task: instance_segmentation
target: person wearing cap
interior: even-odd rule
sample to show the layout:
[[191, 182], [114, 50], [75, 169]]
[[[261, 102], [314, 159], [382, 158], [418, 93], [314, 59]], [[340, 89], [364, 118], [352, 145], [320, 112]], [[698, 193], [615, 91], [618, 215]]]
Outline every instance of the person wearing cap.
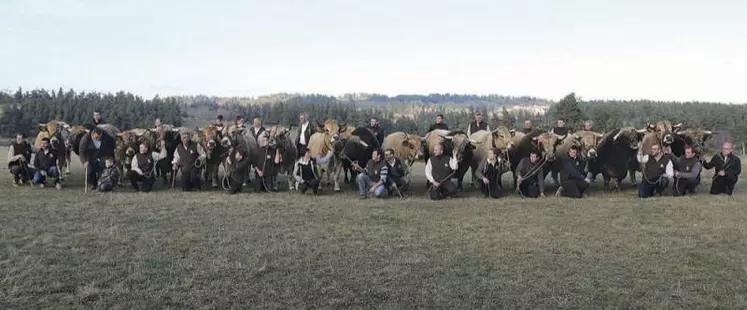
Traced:
[[485, 122], [484, 122], [482, 113], [479, 112], [475, 114], [474, 120], [470, 123], [468, 128], [467, 135], [469, 137], [474, 133], [481, 130], [490, 131], [490, 129], [489, 125]]
[[294, 166], [293, 176], [297, 183], [297, 188], [302, 195], [309, 189], [312, 189], [314, 195], [318, 195], [320, 181], [319, 183], [320, 176], [316, 166], [327, 163], [333, 156], [334, 152], [330, 150], [325, 157], [312, 157], [310, 152], [306, 147], [301, 148], [302, 153], [302, 157], [297, 160]]

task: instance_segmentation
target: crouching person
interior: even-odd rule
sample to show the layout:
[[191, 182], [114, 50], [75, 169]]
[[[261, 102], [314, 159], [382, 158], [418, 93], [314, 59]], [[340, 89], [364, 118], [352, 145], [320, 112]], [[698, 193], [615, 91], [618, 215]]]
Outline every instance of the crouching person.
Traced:
[[584, 196], [584, 192], [589, 188], [590, 180], [585, 177], [585, 173], [583, 170], [583, 165], [578, 154], [578, 148], [574, 146], [569, 149], [567, 158], [561, 160], [562, 167], [560, 173], [560, 183], [561, 181], [560, 195], [571, 198], [581, 198]]
[[251, 160], [247, 156], [245, 149], [238, 149], [226, 160], [231, 167], [230, 182], [230, 186], [228, 194], [238, 194], [242, 189], [244, 181], [247, 176], [246, 171], [251, 163]]
[[650, 153], [646, 155], [638, 154], [637, 157], [637, 161], [644, 166], [641, 168], [643, 179], [638, 185], [638, 196], [641, 198], [646, 198], [654, 196], [655, 193], [660, 194], [669, 186], [669, 179], [674, 178], [673, 164], [669, 156], [665, 156], [661, 151], [661, 147], [658, 143], [651, 146]]
[[[133, 189], [136, 191], [148, 192], [152, 190], [155, 177], [153, 173], [157, 162], [167, 157], [165, 141], [161, 140], [160, 145], [161, 152], [158, 153], [150, 151], [146, 143], [141, 143], [139, 146], [139, 153], [133, 157], [131, 164], [131, 169], [127, 175]], [[139, 182], [142, 185], [138, 185]]]
[[685, 149], [685, 154], [678, 160], [677, 171], [674, 172], [674, 179], [673, 196], [684, 196], [688, 194], [695, 194], [695, 188], [700, 184], [700, 175], [702, 168], [702, 166], [699, 160], [695, 155], [693, 148], [688, 145]]
[[296, 162], [294, 167], [293, 176], [298, 184], [297, 187], [300, 193], [304, 194], [307, 190], [311, 189], [314, 195], [319, 195], [319, 175], [316, 166], [327, 163], [332, 157], [334, 153], [330, 150], [325, 157], [319, 158], [313, 158], [309, 150], [302, 146], [298, 148], [301, 152], [302, 157]]
[[99, 192], [108, 192], [113, 190], [117, 187], [119, 179], [119, 172], [116, 166], [113, 158], [107, 158], [103, 161], [105, 162], [105, 167], [101, 173], [98, 182], [97, 188]]
[[427, 179], [431, 184], [429, 191], [430, 198], [433, 200], [440, 200], [446, 197], [450, 197], [456, 195], [457, 191], [456, 185], [451, 180], [455, 170], [458, 168], [458, 163], [456, 159], [457, 152], [455, 149], [452, 157], [443, 155], [443, 145], [439, 144], [433, 148], [433, 156], [429, 158], [425, 168], [425, 174]]
[[33, 183], [38, 185], [43, 188], [44, 187], [48, 177], [54, 179], [54, 184], [57, 189], [61, 189], [62, 185], [59, 178], [59, 171], [57, 165], [58, 158], [55, 151], [50, 148], [50, 140], [47, 138], [43, 138], [41, 142], [41, 147], [38, 151], [34, 159], [34, 166], [36, 169], [33, 179]]
[[494, 149], [489, 149], [487, 152], [487, 157], [479, 164], [475, 173], [478, 180], [478, 184], [480, 185], [480, 189], [484, 196], [496, 199], [501, 197], [501, 189], [499, 185], [499, 178], [501, 177], [502, 171], [501, 161], [497, 156], [498, 150]]
[[401, 194], [402, 191], [406, 191], [409, 187], [410, 180], [409, 176], [408, 171], [402, 161], [394, 155], [394, 150], [390, 149], [384, 150], [384, 158], [388, 167], [387, 184], [388, 193], [391, 195], [392, 191], [397, 192]]
[[8, 157], [8, 167], [14, 179], [13, 185], [16, 186], [29, 181], [32, 176], [32, 169], [28, 166], [31, 160], [31, 155], [34, 151], [32, 146], [28, 142], [24, 140], [24, 135], [20, 132], [16, 137], [16, 141], [9, 146]]
[[741, 173], [741, 159], [732, 153], [733, 147], [731, 142], [724, 142], [722, 148], [722, 152], [712, 157], [711, 162], [704, 162], [702, 166], [706, 169], [711, 169], [715, 168], [715, 172], [710, 190], [710, 194], [715, 195], [724, 194], [731, 196]]
[[375, 149], [372, 153], [372, 158], [363, 170], [358, 164], [353, 164], [353, 168], [359, 172], [356, 180], [358, 185], [360, 197], [362, 199], [368, 198], [368, 193], [373, 193], [376, 197], [383, 198], [385, 197], [386, 182], [388, 181], [388, 172], [389, 168], [385, 161], [381, 157], [382, 153], [380, 149]]
[[517, 178], [516, 182], [520, 195], [526, 198], [533, 198], [544, 197], [544, 163], [539, 162], [539, 155], [538, 151], [532, 151], [529, 157], [523, 158], [519, 163], [516, 170]]
[[180, 169], [182, 173], [181, 184], [182, 191], [201, 190], [200, 169], [197, 167], [198, 161], [204, 161], [206, 157], [204, 150], [200, 144], [191, 141], [191, 133], [187, 132], [183, 132], [181, 135], [181, 143], [179, 144], [174, 152], [174, 157], [172, 163], [173, 167], [172, 168], [175, 173]]

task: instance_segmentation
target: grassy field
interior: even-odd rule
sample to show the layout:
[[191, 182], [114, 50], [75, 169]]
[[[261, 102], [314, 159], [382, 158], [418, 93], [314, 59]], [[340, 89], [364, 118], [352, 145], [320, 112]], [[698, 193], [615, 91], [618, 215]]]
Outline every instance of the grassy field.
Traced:
[[637, 200], [632, 190], [610, 196], [595, 188], [588, 199], [578, 201], [553, 197], [524, 201], [513, 194], [501, 200], [485, 200], [474, 189], [456, 199], [440, 202], [427, 201], [421, 183], [413, 187], [419, 191], [410, 198], [360, 201], [353, 192], [312, 197], [293, 193], [224, 195], [219, 191], [187, 194], [169, 189], [146, 194], [139, 193], [83, 194], [82, 168], [76, 166], [64, 190], [12, 187], [9, 174], [0, 180], [0, 291], [0, 309], [33, 308], [197, 309], [228, 308], [415, 308], [637, 308], [747, 308], [747, 208], [744, 183], [738, 185], [737, 197], [709, 197], [705, 186], [698, 197]]

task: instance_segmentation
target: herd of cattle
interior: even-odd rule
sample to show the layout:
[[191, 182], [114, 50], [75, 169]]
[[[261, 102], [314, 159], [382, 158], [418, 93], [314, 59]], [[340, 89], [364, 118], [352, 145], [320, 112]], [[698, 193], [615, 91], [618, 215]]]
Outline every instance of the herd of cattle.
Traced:
[[[661, 121], [641, 129], [626, 126], [606, 133], [582, 131], [561, 135], [538, 129], [526, 132], [512, 130], [502, 126], [490, 131], [478, 131], [469, 136], [464, 131], [436, 129], [423, 136], [401, 132], [389, 133], [381, 144], [369, 128], [348, 126], [335, 120], [316, 123], [316, 130], [307, 143], [312, 156], [322, 157], [331, 151], [335, 154], [330, 162], [317, 168], [327, 177], [327, 184], [334, 184], [335, 191], [340, 191], [340, 178], [344, 175], [347, 184], [347, 173], [355, 180], [354, 163], [363, 166], [370, 160], [374, 149], [390, 149], [410, 167], [420, 158], [427, 160], [435, 145], [443, 144], [445, 154], [457, 154], [458, 168], [453, 177], [457, 179], [457, 188], [462, 189], [462, 180], [470, 168], [474, 171], [490, 149], [500, 150], [504, 172], [515, 172], [520, 159], [527, 157], [532, 150], [539, 150], [543, 163], [550, 169], [544, 169], [556, 181], [558, 169], [555, 158], [566, 155], [572, 146], [578, 147], [587, 163], [587, 170], [594, 177], [602, 173], [606, 189], [618, 189], [621, 181], [629, 175], [632, 183], [636, 183], [635, 172], [640, 170], [634, 156], [640, 151], [646, 153], [652, 144], [658, 143], [675, 156], [682, 156], [686, 145], [692, 146], [698, 154], [702, 154], [705, 142], [712, 135], [711, 131], [698, 128], [685, 129], [668, 121]], [[227, 173], [231, 167], [225, 162], [230, 148], [242, 147], [250, 154], [261, 151], [257, 139], [242, 125], [233, 124], [226, 126], [210, 125], [195, 129], [161, 125], [157, 128], [121, 131], [107, 123], [98, 126], [116, 139], [115, 160], [126, 171], [140, 143], [145, 143], [151, 150], [159, 151], [163, 140], [168, 156], [157, 163], [154, 173], [167, 184], [173, 179], [171, 162], [182, 133], [192, 132], [192, 140], [203, 147], [207, 156], [202, 166], [205, 180], [210, 180], [214, 188], [223, 180], [219, 176], [220, 165]], [[66, 174], [70, 173], [71, 152], [78, 154], [82, 138], [89, 133], [84, 126], [71, 126], [59, 120], [41, 124], [35, 143], [38, 148], [42, 137], [50, 138], [52, 147], [59, 155], [59, 166]], [[282, 155], [280, 173], [291, 174], [297, 157], [297, 141], [292, 136], [290, 127], [275, 125], [261, 133]], [[289, 188], [294, 189], [294, 177], [288, 177]]]

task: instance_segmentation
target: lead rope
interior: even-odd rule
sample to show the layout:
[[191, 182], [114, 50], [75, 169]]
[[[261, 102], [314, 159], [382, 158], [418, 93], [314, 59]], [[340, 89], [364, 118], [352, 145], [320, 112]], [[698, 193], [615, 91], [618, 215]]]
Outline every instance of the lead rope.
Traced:
[[[548, 160], [544, 157], [539, 161], [537, 165], [533, 166], [526, 175], [525, 177], [522, 177], [522, 183], [529, 178], [533, 177], [538, 173], [541, 168], [547, 161]], [[520, 182], [516, 187], [516, 191], [521, 197], [522, 198], [526, 198], [523, 194], [520, 189]]]

